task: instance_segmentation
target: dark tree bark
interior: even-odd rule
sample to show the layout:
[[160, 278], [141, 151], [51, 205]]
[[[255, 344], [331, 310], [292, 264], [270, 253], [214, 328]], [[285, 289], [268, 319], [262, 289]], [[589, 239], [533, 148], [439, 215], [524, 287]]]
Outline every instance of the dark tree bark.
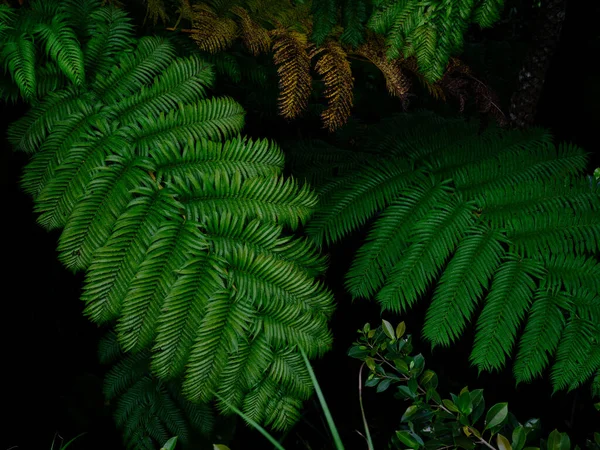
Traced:
[[526, 54], [523, 64], [518, 76], [517, 88], [511, 98], [509, 117], [512, 125], [519, 128], [529, 126], [534, 123], [537, 111], [537, 106], [542, 93], [547, 70], [558, 45], [565, 16], [566, 6], [566, 0], [545, 0], [533, 25], [532, 40], [531, 46]]

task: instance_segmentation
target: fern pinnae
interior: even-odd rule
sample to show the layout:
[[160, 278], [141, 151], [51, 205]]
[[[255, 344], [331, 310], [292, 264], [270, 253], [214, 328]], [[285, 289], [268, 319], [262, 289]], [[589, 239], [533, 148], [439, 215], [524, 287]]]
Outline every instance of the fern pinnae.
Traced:
[[546, 287], [552, 288], [563, 289], [568, 292], [572, 292], [578, 289], [585, 289], [595, 294], [600, 294], [600, 263], [594, 258], [583, 255], [563, 254], [559, 253], [547, 255], [542, 253], [538, 257], [543, 263], [545, 270], [545, 275], [542, 281]]
[[441, 201], [442, 197], [452, 194], [450, 186], [447, 182], [437, 182], [432, 177], [399, 192], [397, 200], [393, 201], [383, 212], [369, 233], [366, 243], [359, 249], [346, 278], [346, 286], [354, 297], [367, 297], [377, 292], [383, 285], [392, 268], [399, 260], [415, 222], [422, 218], [434, 205]]
[[439, 210], [430, 212], [415, 224], [410, 239], [415, 242], [403, 253], [402, 257], [393, 268], [387, 280], [386, 284], [377, 295], [377, 299], [381, 304], [383, 309], [399, 312], [406, 310], [414, 304], [419, 296], [423, 294], [428, 286], [437, 276], [439, 270], [456, 247], [464, 232], [469, 229], [474, 221], [473, 210], [473, 204], [455, 197], [450, 200], [443, 200]]
[[215, 293], [224, 289], [225, 271], [222, 263], [208, 253], [188, 261], [178, 272], [178, 277], [164, 300], [160, 317], [158, 321], [156, 341], [153, 348], [152, 365], [153, 372], [162, 379], [170, 379], [183, 374], [188, 357], [209, 300]]
[[543, 267], [537, 262], [530, 259], [524, 259], [515, 255], [509, 255], [495, 273], [491, 288], [486, 300], [484, 308], [477, 322], [477, 332], [471, 357], [471, 361], [481, 370], [492, 370], [501, 368], [504, 364], [512, 349], [518, 327], [533, 300], [533, 294], [535, 290], [535, 279], [543, 277]]
[[476, 308], [476, 302], [480, 299], [487, 288], [491, 278], [499, 264], [504, 253], [504, 249], [502, 245], [507, 240], [498, 232], [480, 223], [472, 226], [466, 233], [439, 280], [430, 305], [427, 311], [423, 334], [434, 346], [439, 345], [447, 346], [456, 340], [462, 333]]
[[558, 345], [565, 323], [564, 313], [561, 309], [570, 309], [570, 299], [559, 291], [552, 291], [544, 289], [538, 289], [535, 294], [533, 305], [529, 313], [529, 319], [519, 343], [519, 348], [513, 370], [517, 383], [530, 381], [540, 375], [549, 363], [549, 357], [553, 355]]
[[0, 59], [3, 60], [6, 68], [10, 73], [15, 83], [25, 99], [30, 100], [36, 98], [37, 88], [37, 82], [35, 74], [35, 48], [32, 37], [23, 36], [5, 42], [0, 54]]
[[175, 177], [184, 178], [193, 174], [197, 176], [204, 173], [212, 173], [217, 170], [222, 170], [232, 175], [238, 171], [245, 177], [278, 175], [283, 170], [284, 156], [280, 149], [274, 142], [266, 140], [254, 140], [238, 136], [224, 142], [217, 142], [202, 138], [195, 142], [191, 142], [184, 146], [174, 145], [165, 146], [151, 150], [151, 156], [156, 162], [156, 176], [158, 181], [164, 180], [168, 182], [174, 181]]
[[139, 350], [149, 346], [155, 337], [156, 330], [164, 303], [178, 277], [178, 271], [182, 269], [189, 259], [200, 256], [206, 248], [206, 241], [198, 229], [197, 224], [179, 217], [164, 220], [154, 236], [145, 258], [139, 267], [123, 301], [122, 311], [116, 327], [120, 343], [125, 351]]
[[[596, 348], [599, 346], [598, 341], [600, 337], [600, 331], [597, 324], [573, 315], [568, 321], [557, 349], [555, 365], [553, 365], [550, 378], [555, 392], [562, 389], [576, 387], [580, 382], [579, 380], [587, 378], [595, 372], [600, 366], [600, 351]], [[581, 374], [582, 368], [585, 368], [585, 374]]]
[[174, 199], [168, 189], [159, 189], [155, 186], [151, 185], [146, 187], [141, 187], [133, 191], [134, 197], [123, 214], [117, 219], [111, 235], [104, 246], [97, 249], [88, 268], [81, 298], [86, 305], [84, 312], [95, 323], [106, 323], [118, 317], [129, 286], [140, 265], [143, 261], [153, 236], [160, 226], [165, 216], [177, 216], [182, 208]]
[[106, 159], [111, 164], [107, 166], [98, 168], [98, 173], [90, 183], [86, 193], [74, 207], [67, 223], [60, 237], [58, 246], [59, 258], [67, 267], [75, 271], [86, 269], [90, 263], [94, 251], [106, 243], [118, 218], [125, 209], [132, 198], [131, 190], [140, 184], [146, 176], [150, 161], [131, 155], [122, 156], [112, 155]]

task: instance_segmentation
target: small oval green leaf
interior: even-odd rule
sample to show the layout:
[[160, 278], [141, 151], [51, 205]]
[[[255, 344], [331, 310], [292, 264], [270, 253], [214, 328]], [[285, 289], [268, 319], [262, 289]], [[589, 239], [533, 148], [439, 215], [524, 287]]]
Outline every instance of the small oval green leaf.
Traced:
[[384, 319], [382, 319], [382, 324], [384, 332], [390, 339], [395, 339], [395, 332], [393, 327], [390, 322]]
[[488, 411], [486, 415], [485, 424], [485, 429], [489, 429], [500, 425], [504, 423], [508, 416], [508, 403], [504, 402], [505, 403], [498, 403], [491, 407]]

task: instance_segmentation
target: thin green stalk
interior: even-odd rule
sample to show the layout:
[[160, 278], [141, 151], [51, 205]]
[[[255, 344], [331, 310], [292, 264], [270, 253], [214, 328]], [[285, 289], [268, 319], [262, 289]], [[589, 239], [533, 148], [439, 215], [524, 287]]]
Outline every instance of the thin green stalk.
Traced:
[[319, 385], [313, 370], [307, 357], [303, 349], [299, 348], [301, 353], [315, 389], [315, 391], [319, 400], [330, 429], [335, 445], [338, 450], [344, 450], [344, 446], [338, 432], [334, 422]]
[[359, 392], [359, 401], [362, 418], [365, 431], [365, 439], [367, 440], [368, 448], [370, 450], [374, 450], [374, 448], [371, 437], [366, 417], [363, 405], [362, 396], [362, 371], [365, 364], [364, 361], [359, 370], [359, 386], [358, 384]]

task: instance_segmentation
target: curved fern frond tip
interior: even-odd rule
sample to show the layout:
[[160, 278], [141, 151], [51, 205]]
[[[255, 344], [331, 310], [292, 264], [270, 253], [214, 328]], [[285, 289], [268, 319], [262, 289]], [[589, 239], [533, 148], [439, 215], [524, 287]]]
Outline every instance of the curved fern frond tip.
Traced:
[[482, 371], [502, 369], [516, 348], [513, 370], [516, 382], [530, 382], [550, 366], [554, 389], [573, 389], [592, 377], [598, 369], [598, 338], [594, 327], [600, 318], [600, 297], [598, 247], [600, 240], [600, 191], [580, 175], [586, 164], [585, 153], [572, 145], [555, 145], [545, 130], [506, 131], [494, 127], [479, 133], [477, 123], [423, 114], [397, 116], [373, 126], [360, 142], [372, 155], [347, 168], [338, 156], [344, 151], [331, 145], [319, 145], [320, 156], [314, 164], [299, 163], [300, 175], [322, 170], [327, 173], [316, 187], [321, 196], [319, 207], [305, 229], [317, 243], [331, 243], [369, 224], [365, 242], [359, 249], [346, 276], [346, 286], [353, 297], [375, 297], [383, 309], [402, 313], [410, 308], [431, 289], [433, 294], [422, 333], [433, 346], [447, 346], [459, 339], [469, 325], [477, 319], [471, 361]]
[[[129, 448], [145, 448], [176, 434], [183, 440], [192, 419], [202, 415], [186, 406], [189, 399], [206, 402], [220, 397], [255, 420], [281, 430], [297, 421], [302, 403], [313, 389], [299, 362], [298, 345], [303, 346], [310, 357], [320, 356], [331, 347], [332, 339], [327, 323], [333, 311], [333, 295], [317, 278], [325, 271], [325, 260], [310, 242], [291, 233], [310, 218], [318, 199], [309, 186], [283, 175], [283, 153], [275, 143], [241, 136], [245, 112], [232, 98], [207, 96], [215, 78], [211, 66], [198, 55], [179, 56], [171, 40], [154, 37], [134, 38], [127, 15], [93, 0], [82, 4], [34, 4], [49, 21], [40, 25], [40, 43], [47, 46], [49, 64], [55, 64], [64, 76], [63, 84], [35, 101], [27, 114], [11, 126], [8, 139], [16, 147], [34, 154], [24, 173], [21, 184], [34, 198], [39, 223], [49, 229], [63, 229], [58, 244], [59, 258], [70, 270], [86, 272], [83, 290], [84, 314], [96, 323], [114, 325], [113, 344], [103, 344], [101, 355], [106, 362], [121, 358], [107, 379], [106, 396], [117, 399], [116, 418]], [[38, 73], [18, 64], [33, 64], [41, 53], [35, 50], [29, 60], [17, 59], [11, 76], [34, 98]], [[216, 403], [225, 413], [233, 413], [224, 403]], [[189, 398], [179, 401], [179, 391]]]

